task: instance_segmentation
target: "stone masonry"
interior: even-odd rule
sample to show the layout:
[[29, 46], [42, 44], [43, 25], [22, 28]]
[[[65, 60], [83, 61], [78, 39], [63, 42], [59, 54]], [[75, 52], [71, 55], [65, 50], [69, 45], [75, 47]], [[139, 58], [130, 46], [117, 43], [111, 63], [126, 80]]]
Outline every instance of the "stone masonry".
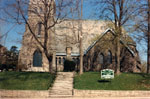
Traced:
[[[46, 57], [44, 49], [43, 49], [30, 32], [30, 30], [26, 24], [26, 30], [23, 36], [22, 47], [21, 47], [19, 55], [18, 68], [25, 71], [50, 72], [50, 66], [52, 66], [53, 71], [63, 71], [64, 67], [64, 62], [67, 58], [69, 56], [76, 63], [76, 67], [80, 66], [79, 65], [79, 55], [80, 57], [79, 50], [80, 33], [79, 28], [79, 20], [75, 20], [67, 19], [66, 20], [60, 23], [61, 24], [57, 24], [50, 30], [48, 32], [47, 46], [46, 49], [48, 49], [48, 57]], [[113, 40], [114, 36], [111, 36], [109, 32], [112, 30], [109, 27], [110, 22], [106, 21], [98, 20], [100, 21], [94, 20], [82, 20], [83, 45], [84, 59], [84, 71], [94, 70], [95, 71], [99, 71], [102, 69], [106, 68], [115, 69], [116, 64], [115, 45], [116, 45]], [[141, 64], [137, 49], [136, 50], [136, 45], [131, 39], [130, 43], [128, 40], [123, 42], [121, 50], [121, 71], [124, 72], [140, 72], [141, 70]], [[44, 41], [44, 26], [42, 25], [41, 24], [39, 29], [40, 18], [33, 14], [32, 12], [28, 12], [28, 21], [31, 25], [31, 28], [34, 32], [37, 37], [41, 42]], [[39, 11], [39, 8], [35, 7], [37, 2], [39, 4], [37, 0], [30, 0], [29, 7], [29, 9], [34, 7], [36, 9], [33, 9]], [[34, 65], [38, 61], [35, 59], [39, 59], [40, 61], [40, 66]], [[127, 38], [131, 38], [128, 36], [129, 35], [124, 33], [124, 37]], [[35, 54], [38, 50], [40, 54], [38, 57]], [[71, 49], [67, 55], [67, 48]], [[40, 35], [38, 34], [39, 30], [41, 30]], [[97, 40], [98, 36], [100, 39]], [[34, 58], [35, 55], [36, 58]], [[40, 8], [42, 7], [41, 5]], [[40, 55], [40, 59], [39, 58]]]

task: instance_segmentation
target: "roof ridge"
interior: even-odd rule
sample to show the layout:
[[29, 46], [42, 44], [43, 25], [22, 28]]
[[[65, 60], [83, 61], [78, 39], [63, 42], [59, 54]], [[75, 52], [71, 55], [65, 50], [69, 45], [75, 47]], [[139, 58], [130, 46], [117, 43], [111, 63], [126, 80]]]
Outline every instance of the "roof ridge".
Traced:
[[[108, 31], [112, 31], [110, 32], [114, 34], [116, 33], [112, 30], [114, 29], [108, 28], [100, 35], [100, 36], [97, 40], [92, 43], [87, 49], [87, 50], [84, 51], [84, 55], [88, 53], [87, 52], [100, 40], [107, 32], [108, 34]], [[135, 54], [133, 50], [127, 45], [125, 44], [125, 40], [124, 42], [121, 38], [120, 41], [120, 43], [121, 41], [130, 52], [134, 57], [135, 55]]]

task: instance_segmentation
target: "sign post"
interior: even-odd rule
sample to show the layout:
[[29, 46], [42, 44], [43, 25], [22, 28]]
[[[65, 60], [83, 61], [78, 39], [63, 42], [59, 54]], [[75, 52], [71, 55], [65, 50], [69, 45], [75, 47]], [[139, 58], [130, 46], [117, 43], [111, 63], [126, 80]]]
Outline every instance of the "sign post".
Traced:
[[102, 70], [101, 71], [101, 79], [113, 79], [114, 77], [114, 70], [110, 69], [104, 69]]

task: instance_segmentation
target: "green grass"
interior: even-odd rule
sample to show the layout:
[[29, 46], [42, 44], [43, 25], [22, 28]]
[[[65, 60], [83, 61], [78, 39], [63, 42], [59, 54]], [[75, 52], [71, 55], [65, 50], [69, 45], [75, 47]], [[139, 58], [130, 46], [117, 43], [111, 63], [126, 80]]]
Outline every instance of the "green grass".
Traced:
[[55, 76], [49, 73], [35, 72], [0, 72], [0, 89], [18, 90], [47, 90], [52, 84], [55, 77]]
[[76, 75], [74, 81], [74, 87], [75, 89], [92, 90], [150, 90], [150, 74], [148, 75], [149, 74], [135, 73], [123, 73], [118, 76], [115, 76], [115, 78], [113, 80], [105, 81], [100, 78], [100, 73], [98, 72], [86, 72], [82, 75]]

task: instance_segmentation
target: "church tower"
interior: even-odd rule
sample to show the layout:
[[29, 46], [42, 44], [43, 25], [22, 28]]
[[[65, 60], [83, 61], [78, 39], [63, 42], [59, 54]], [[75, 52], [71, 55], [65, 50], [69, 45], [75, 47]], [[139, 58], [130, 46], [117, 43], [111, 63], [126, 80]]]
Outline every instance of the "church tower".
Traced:
[[26, 71], [31, 71], [48, 72], [52, 70], [52, 69], [55, 70], [55, 52], [56, 54], [55, 47], [55, 34], [54, 27], [49, 27], [54, 24], [53, 23], [52, 19], [53, 20], [55, 13], [55, 7], [54, 0], [29, 0], [28, 13], [28, 17], [27, 22], [25, 28], [25, 32], [23, 36], [22, 45], [21, 49], [20, 50], [19, 57], [18, 68], [23, 70]]

